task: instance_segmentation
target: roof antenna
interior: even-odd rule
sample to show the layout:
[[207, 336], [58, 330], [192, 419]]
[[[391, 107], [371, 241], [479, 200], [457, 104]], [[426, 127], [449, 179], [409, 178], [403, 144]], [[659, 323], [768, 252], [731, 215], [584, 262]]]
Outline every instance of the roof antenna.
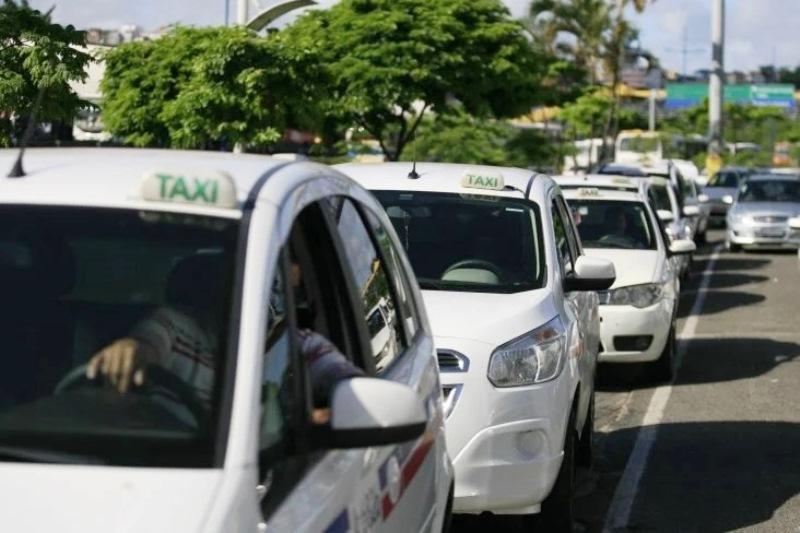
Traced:
[[413, 162], [412, 165], [412, 169], [409, 173], [407, 177], [410, 179], [418, 179], [422, 176], [416, 172], [416, 129], [414, 135], [412, 142], [412, 152], [413, 150], [412, 158]]
[[17, 158], [12, 168], [7, 177], [12, 178], [18, 178], [26, 176], [23, 166], [23, 159], [26, 148], [32, 137], [34, 132], [36, 121], [36, 116], [42, 102], [45, 88], [41, 87], [37, 94], [35, 102], [30, 115], [22, 138], [20, 144], [20, 150]]

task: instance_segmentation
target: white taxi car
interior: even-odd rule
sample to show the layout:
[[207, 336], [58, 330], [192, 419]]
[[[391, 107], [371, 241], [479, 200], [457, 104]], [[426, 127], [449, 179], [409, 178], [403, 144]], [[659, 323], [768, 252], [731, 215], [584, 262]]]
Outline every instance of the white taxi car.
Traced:
[[[108, 149], [32, 149], [24, 160], [27, 176], [0, 179], [0, 278], [3, 289], [3, 358], [0, 364], [0, 523], [3, 530], [18, 532], [197, 532], [442, 531], [454, 478], [445, 443], [442, 397], [432, 337], [419, 292], [399, 240], [379, 203], [366, 191], [333, 169], [306, 162], [288, 162], [264, 157], [215, 153]], [[384, 309], [381, 347], [372, 342], [367, 316], [377, 303]], [[0, 167], [10, 168], [18, 153], [0, 150]]]
[[672, 377], [675, 342], [675, 322], [680, 284], [678, 273], [669, 259], [671, 255], [691, 253], [696, 249], [695, 243], [688, 239], [670, 241], [662, 231], [656, 215], [649, 204], [641, 183], [626, 179], [601, 176], [588, 176], [584, 178], [567, 176], [556, 178], [575, 217], [585, 252], [588, 256], [608, 259], [615, 264], [617, 278], [611, 289], [600, 293], [600, 304], [602, 351], [599, 358], [601, 362], [618, 363], [650, 363], [651, 376], [658, 380], [667, 380]]
[[590, 460], [596, 358], [600, 342], [597, 291], [608, 288], [616, 277], [611, 262], [585, 256], [561, 192], [550, 178], [520, 169], [448, 164], [411, 164], [388, 163], [367, 165], [348, 164], [337, 167], [373, 192], [386, 209], [418, 278], [433, 327], [446, 399], [447, 439], [456, 474], [455, 513], [544, 514], [550, 531], [571, 530], [575, 460]]

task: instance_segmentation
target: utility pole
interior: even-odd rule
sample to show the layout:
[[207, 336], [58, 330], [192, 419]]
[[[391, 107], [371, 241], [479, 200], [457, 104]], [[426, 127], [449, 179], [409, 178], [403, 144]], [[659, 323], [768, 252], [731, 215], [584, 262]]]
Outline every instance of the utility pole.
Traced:
[[242, 26], [246, 26], [249, 21], [249, 0], [237, 0], [237, 24]]
[[724, 0], [712, 0], [712, 64], [709, 88], [709, 139], [708, 152], [709, 156], [708, 167], [716, 166], [719, 162], [723, 147], [723, 112], [724, 62]]

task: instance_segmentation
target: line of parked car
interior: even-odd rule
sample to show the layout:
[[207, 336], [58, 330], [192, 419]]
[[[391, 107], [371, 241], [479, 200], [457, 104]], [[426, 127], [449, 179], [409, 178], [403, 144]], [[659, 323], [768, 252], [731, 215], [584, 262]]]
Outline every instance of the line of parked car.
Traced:
[[[454, 513], [517, 515], [522, 522], [543, 520], [547, 531], [572, 531], [576, 466], [591, 464], [596, 363], [646, 363], [654, 380], [671, 378], [675, 345], [675, 316], [682, 278], [709, 223], [710, 204], [673, 165], [601, 168], [599, 175], [549, 177], [521, 169], [432, 163], [347, 164], [333, 168], [302, 161], [216, 153], [109, 149], [32, 149], [25, 158], [26, 176], [0, 182], [0, 277], [14, 311], [0, 327], [9, 327], [0, 380], [0, 489], [6, 497], [0, 519], [12, 531], [137, 529], [147, 531], [443, 531]], [[123, 343], [127, 363], [90, 372], [89, 359]], [[125, 388], [117, 380], [123, 367], [137, 372]], [[10, 168], [18, 154], [0, 150], [0, 164]], [[751, 189], [739, 189], [741, 204]]]

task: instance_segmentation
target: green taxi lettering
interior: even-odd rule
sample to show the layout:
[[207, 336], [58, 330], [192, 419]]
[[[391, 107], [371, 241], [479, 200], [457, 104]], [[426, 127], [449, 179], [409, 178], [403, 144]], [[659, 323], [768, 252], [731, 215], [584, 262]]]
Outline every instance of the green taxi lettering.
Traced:
[[468, 175], [468, 185], [475, 187], [488, 188], [499, 188], [499, 182], [498, 178], [494, 177], [481, 176], [477, 175]]
[[216, 204], [218, 197], [218, 182], [215, 180], [203, 180], [195, 178], [189, 179], [179, 176], [175, 176], [167, 174], [157, 174], [156, 176], [160, 183], [160, 194], [161, 198], [169, 200], [178, 199], [182, 199], [186, 201], [201, 201], [210, 204]]

